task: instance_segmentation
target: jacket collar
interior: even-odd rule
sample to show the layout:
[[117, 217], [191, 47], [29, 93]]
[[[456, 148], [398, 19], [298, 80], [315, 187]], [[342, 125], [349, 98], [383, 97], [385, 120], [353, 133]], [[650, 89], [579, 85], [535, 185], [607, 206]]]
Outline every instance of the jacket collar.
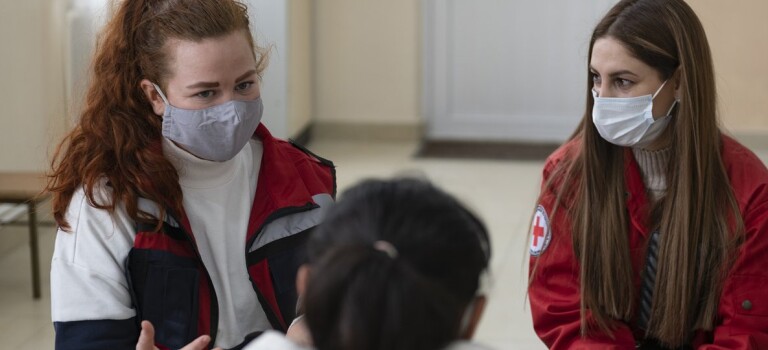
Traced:
[[257, 234], [256, 229], [263, 224], [272, 213], [280, 209], [304, 207], [310, 205], [315, 205], [310, 191], [304, 181], [302, 175], [296, 166], [297, 162], [305, 160], [301, 153], [294, 150], [287, 142], [273, 137], [264, 125], [260, 123], [254, 135], [262, 140], [263, 148], [263, 153], [254, 201], [251, 211], [251, 216], [248, 228], [248, 239]]

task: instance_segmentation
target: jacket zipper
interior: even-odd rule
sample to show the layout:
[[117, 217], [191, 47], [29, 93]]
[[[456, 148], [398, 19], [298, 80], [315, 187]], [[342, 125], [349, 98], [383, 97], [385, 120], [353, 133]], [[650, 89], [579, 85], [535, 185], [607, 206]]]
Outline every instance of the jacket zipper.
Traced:
[[[210, 333], [211, 340], [207, 348], [212, 349], [216, 339], [218, 330], [218, 300], [215, 289], [212, 283], [212, 280], [200, 254], [192, 232], [187, 231], [183, 224], [174, 218], [179, 225], [179, 227], [186, 235], [187, 240], [191, 243], [194, 249], [196, 256], [206, 275], [206, 278], [211, 296], [211, 302], [210, 306], [211, 308]], [[198, 311], [198, 317], [199, 315], [199, 309]]]
[[[280, 218], [290, 215], [312, 210], [321, 207], [313, 202], [308, 202], [304, 206], [298, 207], [289, 207], [281, 208], [275, 211], [255, 230], [256, 234], [246, 242], [245, 252], [246, 256], [246, 264], [247, 262], [247, 256], [251, 246], [258, 236], [259, 233], [269, 224]], [[261, 305], [265, 312], [265, 313], [269, 313], [272, 319], [279, 321], [276, 312], [268, 305]], [[260, 300], [265, 300], [262, 294], [256, 286], [249, 272], [248, 277], [252, 284], [254, 290]]]

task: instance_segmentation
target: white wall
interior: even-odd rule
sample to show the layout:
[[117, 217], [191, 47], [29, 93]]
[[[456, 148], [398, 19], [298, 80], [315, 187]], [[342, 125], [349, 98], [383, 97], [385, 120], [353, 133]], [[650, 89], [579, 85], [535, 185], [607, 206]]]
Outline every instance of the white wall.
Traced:
[[[62, 6], [57, 3], [64, 3], [65, 12], [56, 16], [55, 21], [62, 21], [59, 35], [53, 38], [53, 43], [62, 45], [64, 61], [64, 82], [68, 116], [67, 121], [71, 126], [75, 124], [84, 101], [89, 82], [90, 66], [96, 43], [97, 36], [100, 32], [111, 14], [113, 2], [109, 0], [66, 0], [57, 2], [52, 6]], [[57, 15], [60, 11], [54, 11]]]
[[427, 122], [427, 138], [433, 140], [478, 140], [501, 141], [561, 142], [567, 139], [579, 122], [583, 113], [587, 55], [590, 31], [616, 0], [592, 0], [586, 3], [569, 0], [518, 0], [514, 1], [492, 0], [456, 1], [424, 0], [425, 33], [424, 37], [425, 59], [424, 111]]
[[288, 0], [247, 0], [251, 24], [251, 29], [258, 44], [272, 48], [269, 65], [264, 73], [261, 98], [264, 104], [264, 113], [262, 121], [276, 137], [286, 137], [288, 133], [287, 118], [287, 67], [288, 47], [287, 26]]

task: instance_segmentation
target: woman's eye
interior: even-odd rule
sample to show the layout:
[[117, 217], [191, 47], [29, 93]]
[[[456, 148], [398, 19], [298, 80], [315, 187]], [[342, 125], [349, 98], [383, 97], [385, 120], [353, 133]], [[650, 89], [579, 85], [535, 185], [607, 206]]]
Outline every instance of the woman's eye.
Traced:
[[209, 98], [213, 96], [214, 94], [215, 93], [211, 90], [205, 90], [207, 91], [203, 91], [196, 94], [195, 96], [202, 98]]
[[616, 82], [617, 87], [624, 89], [629, 88], [633, 83], [632, 81], [625, 79], [617, 79]]
[[592, 81], [594, 85], [599, 85], [601, 83], [601, 79], [598, 75], [593, 73], [592, 76]]
[[247, 90], [253, 86], [254, 82], [250, 81], [246, 82], [244, 82], [237, 85], [236, 88], [237, 91], [243, 91]]

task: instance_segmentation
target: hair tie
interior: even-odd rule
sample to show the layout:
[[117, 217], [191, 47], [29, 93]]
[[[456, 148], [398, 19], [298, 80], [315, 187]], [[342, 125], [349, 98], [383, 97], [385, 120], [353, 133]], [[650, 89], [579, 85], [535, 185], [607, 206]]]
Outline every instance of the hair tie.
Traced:
[[396, 259], [398, 256], [398, 252], [394, 245], [386, 241], [380, 240], [373, 243], [373, 248], [376, 250], [383, 252], [392, 259]]

